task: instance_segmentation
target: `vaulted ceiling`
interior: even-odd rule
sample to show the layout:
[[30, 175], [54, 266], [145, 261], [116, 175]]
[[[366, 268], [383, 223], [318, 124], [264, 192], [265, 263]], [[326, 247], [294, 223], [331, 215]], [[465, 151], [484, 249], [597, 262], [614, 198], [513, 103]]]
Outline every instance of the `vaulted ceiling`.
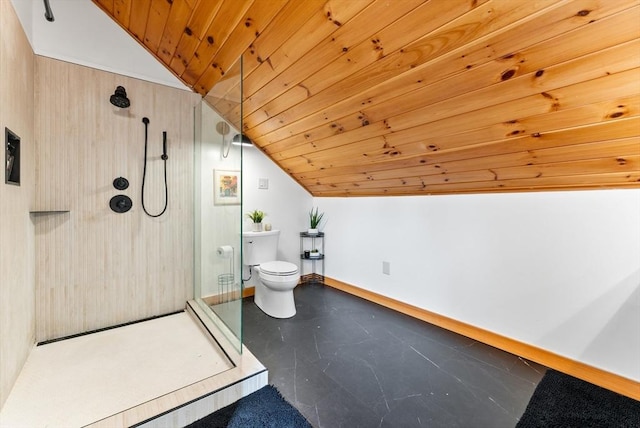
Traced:
[[[640, 187], [640, 0], [122, 0], [92, 0], [188, 86], [203, 96], [225, 119], [237, 124], [242, 114], [244, 132], [265, 153], [315, 196], [406, 195]], [[239, 56], [243, 56], [243, 94], [239, 86]]]

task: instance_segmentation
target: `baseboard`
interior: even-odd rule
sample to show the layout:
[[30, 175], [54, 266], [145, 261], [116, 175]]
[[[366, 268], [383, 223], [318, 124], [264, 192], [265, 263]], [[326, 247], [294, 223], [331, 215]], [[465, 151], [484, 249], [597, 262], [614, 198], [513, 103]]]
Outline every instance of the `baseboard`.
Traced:
[[453, 319], [349, 284], [331, 278], [325, 277], [325, 284], [331, 287], [440, 327], [538, 363], [613, 391], [636, 400], [640, 400], [640, 383], [632, 380], [588, 365], [531, 345]]
[[[211, 295], [202, 297], [202, 300], [208, 305], [213, 305], [225, 302], [233, 301], [238, 300], [239, 291], [233, 291], [235, 292], [224, 293], [216, 295]], [[252, 287], [242, 289], [242, 298], [254, 296], [256, 288]]]
[[[241, 291], [237, 290], [236, 291], [218, 294], [216, 295], [211, 295], [202, 297], [202, 299], [206, 304], [210, 306], [223, 303], [235, 301], [239, 300], [240, 292]], [[243, 295], [244, 298], [244, 292]]]

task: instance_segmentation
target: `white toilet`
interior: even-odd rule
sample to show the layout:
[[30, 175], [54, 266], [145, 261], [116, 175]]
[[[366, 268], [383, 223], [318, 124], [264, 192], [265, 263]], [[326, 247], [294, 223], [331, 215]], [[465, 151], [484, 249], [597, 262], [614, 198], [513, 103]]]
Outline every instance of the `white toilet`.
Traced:
[[293, 291], [300, 278], [299, 269], [295, 264], [276, 260], [279, 235], [279, 229], [261, 232], [243, 232], [243, 263], [252, 268], [253, 272], [259, 276], [259, 281], [256, 281], [254, 301], [261, 310], [268, 315], [275, 318], [292, 318], [296, 313]]

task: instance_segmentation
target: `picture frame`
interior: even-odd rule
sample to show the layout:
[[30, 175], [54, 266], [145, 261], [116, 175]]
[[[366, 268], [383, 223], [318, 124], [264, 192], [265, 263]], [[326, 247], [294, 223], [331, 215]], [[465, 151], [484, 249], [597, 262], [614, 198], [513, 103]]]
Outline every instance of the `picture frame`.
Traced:
[[241, 173], [237, 170], [224, 170], [216, 169], [214, 172], [214, 205], [239, 205], [241, 202]]

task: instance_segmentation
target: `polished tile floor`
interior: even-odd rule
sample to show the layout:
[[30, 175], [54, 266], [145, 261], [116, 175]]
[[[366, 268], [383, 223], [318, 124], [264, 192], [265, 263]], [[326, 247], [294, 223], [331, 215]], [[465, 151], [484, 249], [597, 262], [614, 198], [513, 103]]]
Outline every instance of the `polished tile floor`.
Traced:
[[269, 371], [269, 381], [316, 427], [461, 427], [486, 428], [515, 427], [546, 368], [518, 357], [320, 284], [306, 284], [295, 289], [297, 316], [287, 320], [274, 319], [261, 312], [250, 297], [244, 300], [244, 343]]

